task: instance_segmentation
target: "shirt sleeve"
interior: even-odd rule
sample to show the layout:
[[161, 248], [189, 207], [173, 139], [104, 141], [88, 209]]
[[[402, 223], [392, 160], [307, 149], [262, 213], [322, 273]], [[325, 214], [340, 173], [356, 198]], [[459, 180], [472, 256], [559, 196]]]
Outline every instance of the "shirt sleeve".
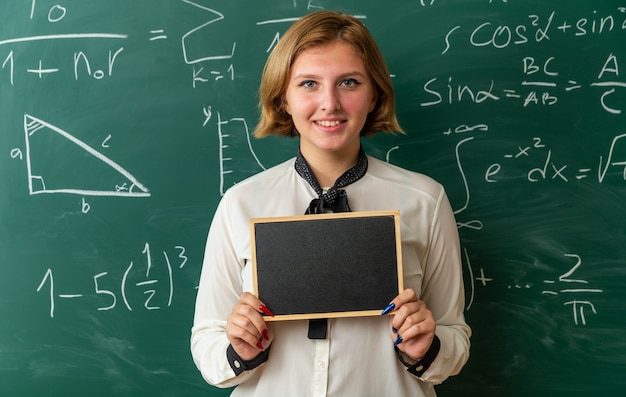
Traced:
[[423, 277], [421, 298], [432, 312], [436, 323], [436, 334], [440, 342], [440, 350], [426, 371], [417, 375], [420, 379], [435, 384], [440, 384], [450, 376], [458, 374], [469, 357], [469, 353], [471, 330], [465, 321], [464, 313], [465, 303], [465, 295], [462, 272], [460, 244], [456, 221], [447, 196], [442, 187], [430, 226], [428, 247], [423, 260]]
[[232, 225], [233, 220], [228, 211], [228, 205], [225, 204], [225, 195], [214, 216], [208, 235], [196, 301], [194, 321], [191, 333], [191, 351], [194, 362], [204, 378], [209, 384], [219, 387], [231, 387], [243, 383], [252, 376], [258, 367], [236, 374], [231, 365], [227, 356], [227, 350], [230, 344], [226, 336], [226, 321], [234, 305], [238, 302], [243, 289], [242, 271], [246, 260], [240, 257], [237, 243], [241, 244], [241, 239], [247, 236], [237, 236]]

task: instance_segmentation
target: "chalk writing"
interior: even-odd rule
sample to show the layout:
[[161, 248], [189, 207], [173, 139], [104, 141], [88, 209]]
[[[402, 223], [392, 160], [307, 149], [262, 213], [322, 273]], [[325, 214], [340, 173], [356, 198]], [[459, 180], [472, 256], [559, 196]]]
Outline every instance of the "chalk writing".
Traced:
[[[554, 68], [558, 60], [554, 57], [549, 57], [543, 61], [528, 56], [521, 59], [523, 79], [520, 83], [520, 87], [500, 87], [493, 79], [486, 83], [475, 83], [471, 85], [456, 81], [452, 76], [447, 77], [445, 84], [440, 77], [433, 77], [426, 82], [422, 88], [428, 99], [421, 102], [419, 106], [426, 107], [441, 105], [451, 105], [456, 103], [467, 102], [479, 104], [504, 100], [519, 100], [524, 108], [535, 105], [550, 107], [558, 102], [560, 95], [564, 95], [583, 88], [575, 79], [568, 79], [564, 85], [555, 80], [561, 74]], [[611, 52], [602, 64], [598, 66], [598, 72], [597, 81], [588, 84], [588, 87], [597, 87], [605, 89], [599, 97], [598, 102], [607, 113], [614, 115], [622, 114], [623, 102], [612, 99], [617, 90], [626, 88], [626, 81], [620, 81], [619, 66], [619, 59]]]
[[[519, 100], [524, 108], [535, 105], [554, 106], [562, 95], [585, 88], [593, 88], [595, 93], [599, 91], [598, 103], [608, 114], [619, 115], [624, 111], [622, 98], [617, 96], [618, 90], [623, 92], [626, 87], [626, 81], [620, 80], [619, 65], [620, 59], [612, 52], [607, 54], [603, 63], [598, 64], [597, 81], [586, 84], [579, 83], [581, 76], [569, 76], [563, 81], [556, 81], [560, 74], [556, 66], [559, 60], [553, 55], [540, 60], [528, 55], [522, 59], [524, 78], [519, 87], [504, 87], [496, 81], [467, 83], [457, 80], [452, 76], [430, 78], [422, 87], [427, 99], [419, 104], [424, 107], [461, 102], [473, 102], [477, 104], [503, 100]], [[444, 37], [445, 47], [441, 55], [446, 55], [457, 47], [469, 45], [476, 48], [491, 48], [502, 49], [512, 46], [533, 44], [546, 45], [556, 40], [559, 35], [578, 37], [593, 35], [598, 37], [626, 30], [626, 7], [617, 7], [612, 14], [600, 15], [594, 10], [591, 17], [581, 17], [571, 22], [554, 11], [544, 15], [533, 14], [527, 15], [527, 22], [513, 26], [487, 21], [471, 27], [453, 26]], [[541, 78], [527, 79], [532, 76]], [[460, 38], [460, 45], [456, 44]]]
[[[544, 280], [545, 285], [555, 286], [559, 283], [583, 284], [585, 288], [559, 288], [547, 290], [543, 290], [541, 294], [556, 296], [563, 294], [568, 296], [571, 294], [598, 294], [604, 291], [598, 288], [587, 288], [588, 280], [577, 278], [572, 278], [573, 274], [579, 269], [582, 264], [582, 260], [580, 256], [576, 254], [565, 254], [566, 257], [575, 259], [575, 263], [573, 267], [558, 277], [558, 281], [552, 280]], [[586, 325], [585, 309], [590, 309], [593, 314], [597, 314], [596, 309], [592, 302], [588, 300], [582, 300], [574, 299], [565, 302], [564, 306], [571, 306], [573, 311], [573, 320], [576, 325]]]
[[[93, 288], [89, 293], [78, 292], [70, 293], [66, 291], [59, 293], [55, 283], [55, 278], [52, 268], [47, 269], [36, 290], [43, 293], [45, 287], [47, 291], [49, 302], [49, 317], [54, 318], [57, 299], [66, 300], [74, 300], [96, 296], [103, 302], [96, 310], [101, 311], [106, 311], [114, 309], [119, 306], [119, 298], [120, 296], [124, 306], [130, 312], [137, 306], [129, 296], [131, 290], [140, 292], [146, 297], [139, 299], [139, 305], [146, 310], [157, 310], [163, 307], [157, 301], [156, 297], [158, 292], [162, 292], [158, 287], [163, 284], [167, 297], [164, 304], [168, 307], [172, 306], [175, 292], [174, 269], [183, 269], [188, 260], [184, 246], [175, 246], [176, 254], [175, 258], [171, 259], [167, 251], [162, 251], [164, 263], [160, 267], [165, 267], [166, 271], [161, 280], [153, 275], [154, 265], [149, 243], [146, 243], [142, 252], [145, 256], [145, 264], [136, 266], [132, 260], [118, 281], [119, 285], [115, 288], [103, 286], [103, 284], [111, 285], [109, 272], [101, 272], [92, 276]], [[145, 275], [141, 276], [136, 271], [139, 266], [145, 266]], [[77, 289], [74, 285], [71, 289]]]
[[154, 35], [148, 39], [151, 41], [162, 40], [163, 40], [167, 39], [167, 35], [165, 33], [163, 29], [155, 29], [150, 31], [150, 34]]
[[[59, 21], [64, 18], [67, 12], [66, 8], [58, 4], [51, 6], [48, 11], [47, 16], [48, 21], [53, 23]], [[31, 5], [30, 19], [32, 20], [34, 18], [37, 7], [37, 0], [32, 0]]]
[[[229, 52], [224, 52], [216, 54], [206, 54], [204, 52], [207, 47], [206, 37], [220, 37], [219, 25], [215, 30], [216, 34], [212, 35], [203, 34], [206, 30], [211, 28], [211, 25], [224, 19], [224, 15], [216, 10], [203, 6], [189, 0], [182, 0], [183, 2], [193, 6], [210, 14], [209, 20], [201, 25], [194, 28], [189, 31], [182, 36], [182, 45], [184, 61], [188, 64], [194, 64], [206, 61], [229, 59], [234, 56], [236, 47], [236, 42], [233, 42]], [[190, 54], [192, 52], [190, 42], [195, 35], [202, 38], [199, 54], [194, 56]]]
[[221, 70], [217, 69], [211, 70], [205, 70], [204, 67], [198, 67], [194, 66], [192, 72], [192, 86], [195, 88], [199, 87], [201, 83], [211, 83], [226, 78], [230, 79], [231, 81], [235, 79], [235, 70], [233, 64], [231, 64], [225, 69]]
[[[616, 95], [626, 87], [620, 75], [620, 57], [611, 51], [598, 61], [593, 82], [582, 83], [584, 76], [563, 76], [561, 58], [555, 55], [540, 57], [530, 54], [518, 58], [520, 74], [518, 84], [503, 83], [494, 78], [468, 82], [453, 75], [433, 76], [426, 79], [421, 88], [420, 107], [429, 107], [467, 103], [485, 106], [494, 102], [515, 101], [523, 108], [554, 107], [564, 97], [586, 89], [594, 96], [604, 112], [610, 115], [623, 115], [624, 105]], [[149, 197], [150, 191], [131, 174], [103, 153], [114, 144], [114, 134], [108, 134], [100, 142], [100, 152], [50, 122], [25, 114], [25, 147], [11, 149], [10, 158], [27, 163], [29, 194], [64, 193], [93, 196]], [[114, 76], [118, 63], [126, 58], [127, 46], [121, 45], [130, 37], [124, 32], [77, 32], [7, 38], [0, 39], [0, 66], [11, 86], [28, 76], [39, 82], [69, 70], [76, 81], [88, 78], [100, 80]], [[626, 8], [620, 7], [603, 15], [594, 10], [588, 15], [572, 19], [554, 11], [531, 13], [520, 23], [509, 24], [493, 20], [451, 26], [442, 38], [444, 45], [441, 55], [445, 56], [467, 47], [502, 50], [512, 47], [536, 45], [545, 46], [563, 37], [606, 36], [626, 29]], [[554, 147], [549, 146], [540, 134], [516, 144], [484, 169], [483, 180], [489, 184], [502, 184], [512, 180], [507, 173], [512, 167], [524, 167], [524, 181], [530, 183], [554, 182], [567, 183], [595, 177], [598, 183], [604, 183], [619, 174], [620, 180], [626, 180], [625, 134], [615, 135], [605, 153], [599, 154], [597, 164], [572, 164]], [[201, 23], [185, 27], [180, 39], [183, 62], [190, 67], [190, 80], [192, 88], [213, 87], [214, 82], [237, 79], [235, 57], [238, 51], [238, 42], [223, 36], [226, 14], [191, 0], [180, 0], [188, 10], [200, 16]], [[219, 192], [222, 196], [228, 188], [248, 176], [265, 169], [252, 145], [248, 123], [244, 117], [228, 117], [210, 105], [202, 105], [202, 128], [216, 128], [219, 151]], [[115, 179], [96, 189], [51, 181], [46, 175], [47, 164], [39, 164], [31, 149], [42, 138], [57, 137], [76, 147], [106, 168], [114, 170], [120, 180]], [[442, 134], [457, 139], [454, 152], [459, 179], [464, 191], [460, 206], [454, 209], [458, 228], [479, 232], [485, 227], [482, 219], [462, 220], [470, 205], [475, 186], [470, 186], [464, 155], [475, 149], [477, 134], [493, 133], [487, 123], [471, 123], [448, 128]], [[70, 40], [82, 43], [93, 40], [109, 42], [113, 47], [100, 52], [87, 49], [76, 49], [62, 62], [48, 58], [26, 59], [24, 54], [15, 51], [16, 46], [42, 41], [57, 42]], [[129, 278], [139, 267], [132, 260], [122, 275], [120, 291], [103, 286], [111, 277], [108, 271], [93, 275], [94, 293], [106, 302], [97, 310], [110, 310], [122, 304], [129, 310], [133, 310], [126, 293]], [[153, 268], [150, 247], [147, 243], [142, 252], [146, 257], [145, 280], [135, 282], [132, 286], [145, 290], [144, 308], [153, 311], [157, 280], [149, 276]], [[31, 0], [30, 20], [45, 18], [49, 23], [61, 23], [70, 11], [62, 5], [41, 8], [36, 0]], [[483, 266], [477, 267], [475, 275], [469, 260], [469, 253], [463, 249], [472, 282], [469, 308], [473, 303], [476, 286], [486, 287], [494, 281]], [[55, 292], [55, 274], [49, 267], [37, 290], [50, 287], [52, 316], [55, 299], [74, 299], [85, 296], [81, 294], [59, 294]], [[564, 303], [572, 307], [576, 324], [585, 324], [585, 313], [597, 312], [591, 301], [575, 299]], [[168, 41], [170, 28], [152, 25], [147, 31], [147, 42]], [[256, 27], [276, 25], [282, 30], [300, 16], [257, 20]], [[263, 50], [269, 52], [280, 39], [280, 30], [270, 32]], [[567, 273], [558, 279], [559, 283], [582, 282]], [[83, 196], [80, 205], [83, 213], [90, 212], [91, 204]], [[386, 162], [402, 147], [396, 145], [386, 152]], [[420, 0], [419, 6], [434, 6], [435, 0]], [[514, 288], [533, 288], [531, 283], [514, 283]], [[324, 8], [308, 0], [306, 10]], [[164, 250], [164, 259], [171, 273], [170, 259]], [[574, 292], [562, 288], [556, 294]], [[362, 14], [356, 18], [368, 19]]]
[[[463, 212], [469, 207], [471, 196], [470, 186], [467, 179], [465, 170], [462, 161], [462, 157], [461, 153], [462, 147], [472, 141], [474, 139], [473, 135], [460, 140], [455, 147], [455, 155], [456, 163], [464, 190], [465, 194], [465, 199], [463, 205], [459, 208], [454, 209], [453, 213], [457, 216]], [[474, 132], [486, 132], [490, 130], [487, 124], [479, 123], [481, 124], [471, 125], [462, 124], [454, 128], [450, 128], [442, 133], [447, 136], [455, 136], [458, 134], [466, 134]], [[480, 230], [484, 227], [482, 221], [478, 220], [462, 221], [457, 221], [457, 227], [460, 229], [465, 228], [477, 230]]]
[[[533, 137], [531, 141], [522, 145], [518, 145], [516, 149], [503, 155], [505, 161], [515, 161], [520, 158], [528, 158], [532, 152], [536, 156], [539, 152], [543, 157], [542, 163], [528, 170], [526, 174], [528, 181], [534, 183], [549, 180], [555, 180], [563, 182], [582, 180], [592, 175], [593, 167], [581, 166], [572, 169], [565, 161], [558, 162], [554, 159], [553, 150], [547, 149], [541, 137]], [[607, 151], [607, 156], [600, 155], [597, 167], [597, 181], [602, 184], [611, 170], [618, 172], [620, 180], [626, 181], [626, 153], [615, 154], [617, 147], [626, 147], [625, 133], [614, 137]], [[503, 163], [497, 162], [489, 166], [485, 173], [485, 181], [491, 183], [499, 182], [498, 176], [503, 170]]]
[[470, 310], [473, 304], [475, 298], [476, 290], [476, 281], [480, 282], [481, 286], [483, 287], [487, 286], [487, 283], [493, 281], [493, 278], [486, 277], [484, 268], [482, 266], [480, 269], [480, 276], [475, 276], [467, 249], [463, 247], [463, 258], [467, 268], [469, 275], [470, 288], [469, 289], [469, 300], [466, 306], [466, 311]]
[[[41, 41], [90, 40], [124, 40], [128, 38], [128, 34], [110, 33], [70, 33], [68, 34], [57, 34], [30, 36], [13, 38], [0, 40], [0, 48], [11, 45]], [[99, 80], [105, 77], [112, 75], [116, 59], [125, 47], [119, 47], [116, 51], [112, 50], [108, 51], [108, 61], [106, 71], [105, 68], [98, 69], [92, 72], [92, 62], [88, 57], [84, 51], [78, 51], [73, 53], [73, 59], [68, 59], [67, 63], [73, 67], [74, 76], [75, 80], [79, 80], [80, 75], [79, 71], [85, 71], [87, 75]], [[51, 66], [46, 65], [46, 61], [40, 58], [36, 62], [36, 67], [25, 67], [25, 73], [34, 75], [41, 80], [44, 75], [62, 72], [62, 68], [57, 65]], [[7, 70], [9, 79], [11, 85], [15, 85], [15, 80], [16, 62], [14, 50], [11, 50], [5, 55], [0, 54], [0, 57], [4, 58], [1, 65], [2, 69]]]
[[[590, 312], [596, 315], [597, 311], [595, 305], [588, 299], [581, 300], [576, 298], [569, 298], [572, 296], [580, 296], [582, 293], [586, 298], [590, 294], [600, 294], [604, 292], [602, 288], [589, 288], [587, 280], [579, 278], [572, 278], [573, 274], [578, 271], [582, 264], [582, 258], [577, 254], [568, 253], [563, 256], [575, 259], [575, 264], [566, 272], [559, 276], [557, 280], [544, 279], [543, 284], [553, 288], [549, 289], [542, 289], [540, 294], [548, 296], [565, 296], [567, 300], [562, 304], [565, 306], [571, 306], [573, 313], [573, 321], [574, 325], [587, 325], [587, 319], [585, 315]], [[470, 310], [473, 304], [476, 294], [477, 285], [483, 287], [487, 287], [489, 283], [494, 282], [494, 279], [486, 276], [485, 269], [481, 267], [479, 275], [475, 275], [467, 249], [463, 248], [463, 258], [469, 274], [469, 300], [466, 306], [466, 310]], [[508, 289], [517, 290], [530, 290], [535, 287], [533, 283], [525, 282], [516, 282], [507, 286]], [[570, 287], [567, 283], [574, 284], [580, 284], [582, 287], [574, 288]], [[565, 283], [563, 286], [559, 287], [559, 283]]]
[[[220, 194], [223, 195], [228, 188], [242, 179], [241, 177], [230, 178], [236, 169], [241, 169], [241, 167], [236, 167], [234, 163], [235, 157], [227, 154], [235, 148], [230, 146], [229, 141], [237, 142], [243, 137], [246, 144], [250, 157], [262, 171], [266, 169], [260, 161], [255, 152], [252, 146], [250, 134], [246, 120], [243, 118], [222, 119], [220, 112], [217, 112], [217, 131], [219, 143], [220, 184]], [[254, 173], [259, 172], [256, 168], [249, 176]], [[205, 116], [210, 117], [204, 109]], [[233, 129], [226, 128], [232, 125]], [[205, 125], [208, 120], [205, 118]], [[241, 156], [239, 156], [238, 160], [241, 160]]]
[[474, 47], [488, 47], [503, 49], [511, 46], [526, 45], [533, 43], [546, 43], [555, 38], [559, 34], [572, 37], [580, 37], [590, 35], [603, 35], [626, 28], [626, 9], [618, 6], [613, 13], [600, 16], [594, 10], [592, 17], [580, 17], [574, 22], [558, 15], [556, 11], [552, 11], [543, 15], [529, 14], [526, 23], [514, 25], [498, 24], [497, 22], [487, 21], [475, 26], [471, 26], [467, 29], [458, 24], [450, 29], [445, 36], [445, 45], [442, 55], [452, 50], [457, 46], [454, 42], [460, 34], [468, 34], [460, 38], [460, 47], [468, 44]]
[[[530, 169], [527, 173], [527, 180], [534, 183], [547, 179], [569, 182], [568, 165], [563, 163], [555, 163], [552, 158], [552, 149], [547, 148], [544, 139], [536, 135], [523, 145], [517, 145], [515, 149], [502, 156], [508, 161], [514, 161], [527, 158], [539, 152], [545, 155], [545, 161], [541, 166]], [[461, 124], [455, 127], [451, 127], [444, 131], [443, 136], [460, 138], [455, 147], [455, 156], [459, 174], [465, 190], [465, 200], [462, 206], [453, 212], [458, 216], [468, 209], [471, 197], [471, 190], [466, 175], [462, 154], [464, 146], [469, 144], [475, 139], [474, 134], [486, 133], [490, 130], [488, 125], [484, 123], [476, 124]], [[616, 158], [615, 153], [617, 147], [626, 134], [622, 134], [613, 138], [606, 158], [600, 155], [598, 169], [598, 182], [602, 183], [611, 167], [617, 166], [626, 181], [626, 159]], [[475, 274], [467, 248], [463, 247], [463, 259], [469, 275], [469, 300], [466, 306], [466, 310], [470, 310], [474, 302], [477, 286], [486, 287], [495, 280], [488, 276], [484, 267], [479, 267], [479, 274]], [[574, 325], [586, 325], [588, 313], [597, 313], [595, 305], [590, 300], [568, 299], [563, 305], [572, 307]], [[582, 266], [582, 260], [578, 254], [565, 254], [565, 257], [576, 259], [576, 264], [558, 278], [559, 283], [576, 283], [587, 284], [586, 280], [574, 278], [573, 274]], [[541, 294], [548, 295], [592, 293], [601, 293], [603, 289], [593, 288], [563, 288], [556, 290], [542, 290]], [[485, 173], [485, 182], [490, 183], [500, 182], [497, 178], [503, 169], [502, 163], [493, 163]], [[478, 231], [482, 230], [484, 224], [479, 219], [468, 222], [457, 221], [457, 226], [460, 230], [465, 228]], [[535, 286], [531, 283], [517, 282], [507, 287], [515, 289], [531, 289]], [[579, 168], [575, 177], [579, 180], [585, 178], [590, 172], [591, 168]], [[555, 284], [555, 281], [545, 280], [544, 284]]]
[[10, 44], [30, 42], [41, 41], [63, 40], [94, 39], [127, 39], [128, 35], [124, 34], [108, 33], [73, 33], [69, 34], [57, 34], [34, 36], [16, 38], [10, 39], [0, 40], [0, 46]]
[[[73, 71], [74, 79], [78, 81], [83, 74], [92, 77], [97, 80], [112, 76], [116, 59], [125, 48], [121, 47], [114, 51], [108, 51], [108, 56], [107, 67], [98, 69], [92, 70], [92, 60], [82, 51], [74, 52], [70, 67]], [[57, 66], [45, 66], [43, 60], [39, 59], [35, 67], [28, 67], [23, 70], [28, 74], [33, 75], [40, 80], [46, 75], [58, 73], [63, 70]], [[14, 51], [10, 50], [4, 59], [1, 66], [4, 69], [8, 70], [8, 77], [11, 85], [15, 85], [15, 62]], [[47, 36], [46, 39], [51, 39], [52, 37]], [[80, 37], [85, 38], [85, 34]]]

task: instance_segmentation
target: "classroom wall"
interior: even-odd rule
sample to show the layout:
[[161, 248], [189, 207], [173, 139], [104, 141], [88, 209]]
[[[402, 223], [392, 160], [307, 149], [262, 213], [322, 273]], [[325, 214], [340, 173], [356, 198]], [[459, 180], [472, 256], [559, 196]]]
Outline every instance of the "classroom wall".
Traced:
[[438, 388], [439, 396], [619, 396], [626, 392], [626, 291], [626, 46], [626, 1], [436, 0], [359, 1], [145, 0], [125, 1], [2, 0], [0, 12], [0, 396], [224, 396], [230, 393], [207, 386], [194, 366], [189, 351], [190, 330], [207, 229], [223, 192], [236, 182], [294, 156], [298, 141], [275, 138], [256, 140], [249, 135], [257, 119], [256, 91], [266, 55], [292, 21], [315, 9], [338, 9], [360, 17], [377, 39], [389, 65], [396, 91], [399, 118], [407, 134], [370, 138], [363, 143], [370, 155], [434, 177], [445, 185], [456, 214], [462, 245], [467, 320], [473, 329], [471, 357], [463, 372]]

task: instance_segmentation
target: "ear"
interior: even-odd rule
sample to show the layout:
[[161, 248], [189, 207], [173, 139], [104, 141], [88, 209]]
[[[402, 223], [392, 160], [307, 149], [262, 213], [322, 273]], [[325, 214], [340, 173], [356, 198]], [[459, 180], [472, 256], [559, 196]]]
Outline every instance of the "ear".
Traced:
[[281, 109], [291, 116], [291, 112], [289, 104], [285, 96], [283, 95], [281, 98]]
[[373, 95], [373, 96], [372, 100], [368, 109], [368, 113], [371, 113], [375, 108], [378, 100], [377, 95]]

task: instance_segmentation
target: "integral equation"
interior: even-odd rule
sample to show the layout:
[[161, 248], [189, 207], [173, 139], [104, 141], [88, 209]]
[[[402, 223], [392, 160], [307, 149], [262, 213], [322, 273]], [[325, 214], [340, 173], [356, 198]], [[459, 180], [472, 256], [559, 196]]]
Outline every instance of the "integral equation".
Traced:
[[[511, 177], [506, 175], [507, 169], [525, 160], [534, 159], [530, 164], [525, 172], [526, 180], [531, 183], [555, 180], [561, 182], [579, 181], [591, 177], [596, 179], [599, 184], [604, 182], [608, 175], [617, 175], [617, 180], [626, 181], [626, 133], [616, 135], [607, 143], [606, 152], [598, 154], [596, 164], [585, 164], [573, 165], [565, 160], [555, 160], [555, 149], [547, 145], [541, 136], [531, 137], [517, 145], [511, 145], [510, 150], [501, 153], [500, 160], [491, 164], [484, 169], [484, 182], [495, 183]], [[470, 135], [474, 133], [487, 133], [490, 127], [486, 124], [467, 125], [463, 124], [447, 130], [442, 133], [448, 136], [461, 135]], [[468, 193], [470, 188], [465, 177], [464, 162], [463, 156], [466, 146], [471, 144], [475, 137], [471, 136], [460, 140], [456, 146], [455, 154], [458, 167]]]

